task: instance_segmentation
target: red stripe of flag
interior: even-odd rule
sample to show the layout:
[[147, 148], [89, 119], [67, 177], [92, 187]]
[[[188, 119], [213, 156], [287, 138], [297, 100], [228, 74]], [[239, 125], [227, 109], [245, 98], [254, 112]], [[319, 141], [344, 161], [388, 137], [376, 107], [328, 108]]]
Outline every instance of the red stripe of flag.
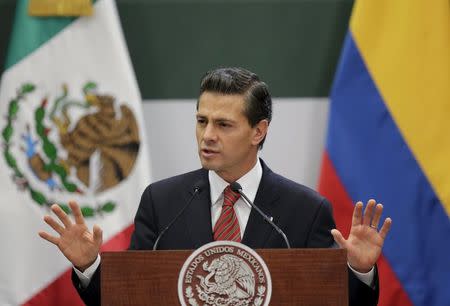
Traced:
[[[61, 275], [50, 284], [31, 298], [31, 299], [24, 303], [23, 306], [43, 306], [41, 305], [50, 306], [83, 306], [83, 303], [72, 284], [71, 279], [71, 269], [69, 269]], [[130, 225], [113, 237], [107, 242], [103, 244], [101, 251], [114, 251], [127, 249], [129, 244], [131, 235], [134, 229], [134, 225]]]
[[[341, 182], [326, 151], [323, 156], [319, 185], [319, 192], [333, 203], [333, 209], [337, 227], [346, 238], [349, 234], [353, 210], [354, 206], [353, 203]], [[377, 262], [380, 281], [380, 293], [379, 306], [412, 306], [412, 303], [407, 295], [398, 279], [387, 261], [382, 254]]]

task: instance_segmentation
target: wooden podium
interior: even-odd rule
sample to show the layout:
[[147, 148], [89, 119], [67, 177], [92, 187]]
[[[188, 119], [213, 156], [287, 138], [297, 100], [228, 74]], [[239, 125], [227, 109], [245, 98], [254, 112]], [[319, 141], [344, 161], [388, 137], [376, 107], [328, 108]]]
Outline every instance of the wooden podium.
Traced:
[[[269, 269], [272, 280], [272, 294], [270, 305], [304, 305], [310, 306], [321, 305], [348, 306], [348, 275], [346, 253], [343, 249], [260, 249], [255, 251], [263, 258]], [[106, 306], [170, 305], [180, 305], [177, 286], [179, 273], [185, 261], [193, 251], [186, 251], [141, 251], [107, 252], [102, 254], [101, 284], [102, 304]]]

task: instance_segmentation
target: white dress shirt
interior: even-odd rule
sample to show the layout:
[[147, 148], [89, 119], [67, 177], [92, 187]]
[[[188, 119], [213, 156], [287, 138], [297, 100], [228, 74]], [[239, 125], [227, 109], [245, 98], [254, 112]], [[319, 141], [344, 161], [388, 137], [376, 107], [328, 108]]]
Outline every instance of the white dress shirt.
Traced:
[[[210, 186], [212, 231], [221, 213], [223, 201], [223, 191], [229, 184], [213, 171], [209, 171], [208, 176]], [[258, 160], [254, 167], [237, 181], [241, 186], [244, 193], [253, 203], [263, 174], [262, 167], [258, 158]], [[240, 197], [234, 205], [235, 212], [239, 223], [242, 238], [246, 228], [251, 210], [251, 207]], [[94, 273], [100, 264], [100, 257], [98, 254], [96, 261], [87, 269], [83, 273], [74, 267], [75, 272], [79, 278], [82, 287], [86, 289]], [[358, 279], [367, 285], [372, 287], [374, 276], [374, 268], [367, 273], [360, 273], [356, 271], [348, 264], [349, 268], [354, 272]]]
[[[223, 194], [224, 190], [229, 184], [213, 171], [209, 171], [208, 176], [210, 185], [212, 230], [214, 227], [221, 214], [223, 202]], [[254, 167], [237, 181], [241, 186], [244, 193], [249, 199], [253, 203], [262, 177], [262, 168], [259, 159]], [[251, 206], [240, 197], [234, 205], [234, 210], [240, 226], [241, 239], [242, 239], [249, 217], [251, 210]]]

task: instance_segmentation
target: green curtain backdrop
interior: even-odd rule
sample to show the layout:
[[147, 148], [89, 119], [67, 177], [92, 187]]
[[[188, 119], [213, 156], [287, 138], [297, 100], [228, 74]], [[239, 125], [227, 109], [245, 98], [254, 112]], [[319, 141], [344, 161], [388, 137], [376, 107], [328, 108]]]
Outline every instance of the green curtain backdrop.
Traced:
[[[221, 66], [243, 66], [258, 73], [269, 85], [273, 96], [282, 97], [328, 96], [335, 68], [353, 4], [352, 0], [221, 0], [117, 0], [120, 17], [143, 99], [192, 98], [197, 96], [199, 79], [206, 70]], [[0, 0], [0, 63], [3, 71], [5, 55], [11, 29], [15, 4], [15, 0]]]

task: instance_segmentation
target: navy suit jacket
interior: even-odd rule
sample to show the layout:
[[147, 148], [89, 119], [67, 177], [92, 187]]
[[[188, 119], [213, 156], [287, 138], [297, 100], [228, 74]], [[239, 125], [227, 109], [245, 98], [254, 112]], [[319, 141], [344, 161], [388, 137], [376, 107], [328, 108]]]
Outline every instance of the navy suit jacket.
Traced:
[[[204, 169], [195, 171], [169, 178], [149, 185], [143, 193], [135, 219], [135, 229], [131, 239], [130, 249], [137, 250], [151, 250], [158, 235], [172, 220], [193, 195], [195, 184], [200, 180], [207, 184], [193, 200], [190, 206], [165, 234], [160, 241], [158, 249], [195, 249], [205, 244], [213, 241], [211, 218], [211, 204], [208, 171]], [[273, 217], [273, 221], [284, 231], [290, 243], [293, 248], [325, 248], [334, 246], [334, 241], [330, 231], [335, 227], [330, 204], [326, 199], [313, 190], [289, 180], [271, 171], [261, 159], [263, 174], [254, 203], [269, 216]], [[283, 238], [254, 210], [252, 210], [241, 242], [254, 249], [261, 248], [286, 248]], [[349, 298], [351, 306], [362, 305], [376, 305], [378, 300], [378, 276], [376, 275], [373, 289], [357, 279], [355, 275], [349, 271]], [[88, 287], [84, 289], [80, 289], [78, 277], [73, 273], [72, 279], [81, 297], [88, 306], [100, 305], [100, 267], [95, 273]]]

